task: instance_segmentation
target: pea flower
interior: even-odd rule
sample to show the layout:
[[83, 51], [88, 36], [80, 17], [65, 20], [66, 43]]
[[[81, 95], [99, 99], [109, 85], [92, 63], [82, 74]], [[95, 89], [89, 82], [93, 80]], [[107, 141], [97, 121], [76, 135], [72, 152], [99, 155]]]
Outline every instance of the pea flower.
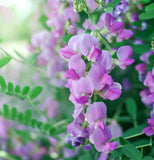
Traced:
[[132, 48], [129, 46], [123, 46], [119, 48], [117, 52], [117, 56], [119, 60], [118, 64], [121, 69], [125, 69], [126, 67], [127, 66], [133, 63], [134, 63], [135, 60], [130, 58], [129, 58], [133, 53]]
[[147, 136], [151, 136], [154, 135], [154, 109], [153, 109], [150, 114], [151, 116], [152, 117], [148, 119], [147, 122], [149, 125], [149, 126], [143, 129], [143, 134], [144, 132]]

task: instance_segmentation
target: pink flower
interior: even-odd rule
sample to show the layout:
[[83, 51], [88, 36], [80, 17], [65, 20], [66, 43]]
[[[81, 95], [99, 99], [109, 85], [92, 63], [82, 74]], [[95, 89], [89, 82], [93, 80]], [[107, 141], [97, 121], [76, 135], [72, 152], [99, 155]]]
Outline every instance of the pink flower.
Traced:
[[80, 53], [85, 56], [89, 54], [90, 54], [91, 51], [94, 46], [96, 49], [100, 49], [99, 42], [97, 38], [89, 34], [82, 34], [80, 35], [76, 35], [71, 38], [68, 43], [68, 47], [79, 53]]
[[128, 58], [133, 54], [132, 48], [129, 46], [123, 46], [119, 48], [117, 52], [117, 56], [119, 60], [119, 64], [117, 65], [119, 65], [121, 69], [125, 69], [126, 67], [127, 66], [133, 63], [134, 63], [135, 60], [133, 59]]
[[71, 49], [71, 48], [66, 47], [59, 50], [59, 56], [66, 59], [69, 59], [74, 55], [78, 54]]
[[102, 96], [104, 99], [108, 99], [112, 101], [119, 98], [122, 92], [121, 89], [122, 88], [120, 84], [121, 83], [113, 82], [113, 84], [111, 86], [107, 85], [105, 85], [101, 91], [102, 95]]
[[106, 118], [106, 114], [107, 110], [106, 105], [102, 102], [96, 102], [90, 105], [89, 106], [86, 113], [86, 117], [89, 124], [92, 125], [96, 123], [98, 121], [100, 121]]
[[119, 42], [120, 42], [124, 40], [128, 39], [133, 36], [133, 32], [131, 30], [125, 29], [118, 35], [117, 40]]

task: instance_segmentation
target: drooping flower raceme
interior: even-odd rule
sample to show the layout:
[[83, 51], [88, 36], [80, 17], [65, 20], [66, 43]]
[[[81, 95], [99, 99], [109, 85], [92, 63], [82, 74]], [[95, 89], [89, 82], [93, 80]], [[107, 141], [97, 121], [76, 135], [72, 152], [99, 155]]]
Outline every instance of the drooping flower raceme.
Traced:
[[107, 108], [104, 102], [94, 102], [91, 97], [99, 96], [105, 99], [114, 100], [120, 97], [122, 88], [120, 83], [114, 81], [110, 73], [114, 65], [118, 65], [124, 69], [128, 65], [129, 65], [135, 61], [129, 58], [132, 54], [132, 50], [129, 46], [125, 46], [123, 50], [122, 46], [117, 53], [119, 59], [117, 59], [118, 64], [113, 64], [112, 59], [111, 53], [106, 50], [101, 51], [97, 38], [89, 34], [80, 34], [72, 37], [69, 41], [67, 46], [59, 50], [59, 54], [61, 57], [69, 61], [68, 64], [68, 68], [69, 70], [65, 72], [65, 76], [68, 80], [66, 86], [71, 92], [69, 99], [74, 105], [75, 109], [73, 115], [74, 121], [68, 125], [67, 130], [71, 135], [67, 138], [67, 142], [71, 142], [73, 146], [79, 146], [81, 143], [84, 147], [82, 148], [90, 149], [89, 144], [88, 145], [84, 143], [85, 139], [86, 139], [93, 144], [98, 152], [104, 152], [106, 157], [110, 151], [117, 147], [117, 142], [110, 143], [111, 135], [110, 129], [108, 127], [105, 122], [107, 112]]

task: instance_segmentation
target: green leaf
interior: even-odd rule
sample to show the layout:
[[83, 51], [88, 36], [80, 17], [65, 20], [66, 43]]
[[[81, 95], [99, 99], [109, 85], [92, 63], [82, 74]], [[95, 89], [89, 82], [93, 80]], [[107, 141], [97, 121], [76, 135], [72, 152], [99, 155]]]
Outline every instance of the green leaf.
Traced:
[[18, 93], [20, 93], [20, 86], [18, 84], [15, 88], [15, 92]]
[[11, 119], [15, 120], [18, 114], [17, 110], [14, 106], [11, 110]]
[[140, 55], [147, 52], [151, 49], [151, 45], [140, 44], [138, 45], [133, 45], [132, 48], [134, 52]]
[[31, 120], [32, 115], [32, 111], [30, 110], [26, 110], [25, 115], [25, 123], [28, 124]]
[[46, 15], [42, 15], [39, 20], [41, 24], [45, 29], [50, 30], [51, 30], [51, 28], [47, 26], [46, 22], [48, 19]]
[[43, 124], [41, 121], [38, 121], [37, 124], [36, 124], [39, 129], [41, 129], [41, 128]]
[[66, 44], [68, 44], [69, 40], [72, 36], [73, 35], [66, 35], [62, 37], [63, 42]]
[[28, 94], [28, 93], [30, 89], [30, 87], [28, 86], [24, 86], [21, 91], [21, 94], [25, 95]]
[[24, 117], [23, 113], [19, 113], [18, 116], [18, 120], [19, 122], [23, 122], [24, 118]]
[[135, 100], [132, 98], [128, 98], [126, 102], [126, 105], [127, 111], [133, 119], [136, 119], [137, 111], [137, 106]]
[[30, 90], [29, 97], [32, 99], [36, 98], [42, 91], [44, 89], [40, 86], [38, 86], [34, 87], [31, 91]]
[[1, 92], [5, 92], [6, 90], [6, 83], [3, 77], [1, 76], [0, 75], [0, 80]]
[[3, 107], [4, 115], [5, 117], [9, 117], [10, 113], [8, 105], [4, 104]]
[[144, 138], [138, 140], [134, 142], [133, 141], [133, 145], [137, 147], [142, 146], [150, 146], [150, 139], [142, 139]]
[[128, 129], [126, 132], [124, 132], [122, 137], [126, 137], [133, 138], [134, 137], [142, 134], [142, 130], [148, 125], [146, 124], [142, 124], [144, 125], [139, 125], [136, 127]]
[[120, 137], [119, 140], [120, 144], [123, 145], [130, 143], [122, 137]]
[[11, 59], [11, 57], [4, 57], [0, 59], [0, 68], [6, 65]]
[[138, 0], [137, 4], [138, 3], [141, 4], [139, 3], [146, 4], [152, 1], [150, 0]]
[[122, 148], [124, 149], [122, 149], [124, 154], [128, 157], [133, 160], [141, 160], [142, 158], [141, 152], [137, 149], [135, 148], [136, 147], [131, 144], [127, 144]]
[[32, 119], [31, 121], [31, 125], [34, 129], [35, 128], [37, 121], [36, 119]]
[[146, 11], [154, 10], [154, 3], [153, 3], [149, 4], [149, 5], [145, 7], [145, 11], [148, 12]]
[[47, 130], [52, 127], [51, 126], [49, 123], [45, 123], [43, 127], [44, 130]]
[[26, 61], [27, 61], [28, 64], [33, 64], [35, 61], [36, 63], [36, 61], [38, 54], [39, 53], [34, 53], [32, 54], [28, 57]]
[[107, 8], [113, 8], [118, 4], [119, 4], [121, 0], [114, 0], [112, 1], [105, 6], [104, 9]]
[[151, 55], [151, 57], [150, 55], [148, 59], [150, 63], [151, 64], [154, 66], [154, 54]]
[[142, 159], [144, 160], [154, 160], [154, 158], [147, 156]]
[[150, 10], [144, 13], [141, 13], [139, 16], [140, 21], [141, 20], [145, 20], [152, 19], [154, 18], [154, 10]]
[[8, 94], [11, 95], [13, 94], [13, 86], [12, 82], [8, 82]]
[[112, 7], [109, 7], [104, 9], [106, 11], [104, 12], [110, 13], [114, 10], [113, 9]]

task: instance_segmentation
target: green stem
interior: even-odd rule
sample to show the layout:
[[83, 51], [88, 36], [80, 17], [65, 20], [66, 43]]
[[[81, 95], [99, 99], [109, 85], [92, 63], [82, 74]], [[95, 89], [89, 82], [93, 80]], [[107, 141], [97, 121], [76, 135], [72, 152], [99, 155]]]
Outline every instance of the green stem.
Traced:
[[8, 56], [20, 63], [22, 63], [24, 62], [17, 59], [8, 53], [2, 48], [0, 47], [1, 50]]
[[126, 137], [123, 138], [128, 139], [136, 137], [144, 134], [145, 133], [140, 132], [142, 133], [140, 133]]
[[55, 121], [46, 115], [40, 108], [36, 106], [32, 100], [27, 96], [26, 97], [27, 101], [32, 105], [35, 110], [36, 110], [45, 117], [46, 117], [46, 118], [51, 124], [55, 124]]
[[[135, 134], [127, 137], [122, 137], [127, 140], [128, 139], [136, 137], [144, 134], [145, 133], [140, 132], [142, 133]], [[115, 137], [110, 140], [113, 141], [120, 139], [119, 138], [119, 137]], [[151, 137], [150, 136], [150, 138], [151, 138]]]
[[109, 51], [112, 50], [112, 46], [111, 48], [110, 44], [105, 37], [101, 34], [99, 30], [97, 30], [97, 31], [101, 37], [103, 42], [105, 46]]

